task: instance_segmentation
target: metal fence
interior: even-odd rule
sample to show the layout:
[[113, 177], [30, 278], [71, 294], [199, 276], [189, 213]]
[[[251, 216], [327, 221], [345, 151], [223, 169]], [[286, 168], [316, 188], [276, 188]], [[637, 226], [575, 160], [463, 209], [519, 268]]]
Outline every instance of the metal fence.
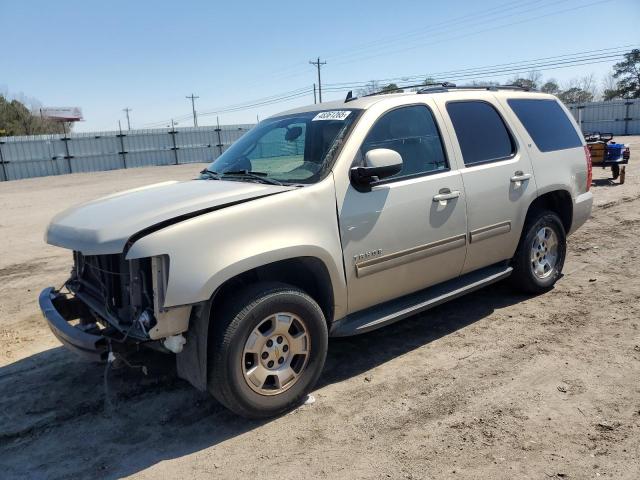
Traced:
[[235, 141], [254, 125], [248, 124], [214, 127], [172, 128], [83, 133], [74, 133], [66, 135], [47, 135], [12, 137], [0, 137], [0, 180], [4, 181], [34, 177], [82, 172], [100, 171], [147, 166], [205, 162], [211, 162]]
[[640, 135], [640, 100], [636, 99], [634, 100], [616, 100], [567, 105], [584, 133], [600, 132], [601, 133], [611, 133], [615, 135]]
[[[6, 181], [33, 177], [81, 172], [99, 171], [146, 166], [206, 162], [211, 162], [235, 141], [254, 125], [248, 124], [214, 127], [174, 128], [83, 133], [13, 137], [0, 137], [0, 181]], [[616, 135], [640, 135], [640, 99], [630, 100], [618, 100], [567, 105], [584, 133], [593, 132], [612, 133]], [[297, 143], [290, 148], [301, 149]]]

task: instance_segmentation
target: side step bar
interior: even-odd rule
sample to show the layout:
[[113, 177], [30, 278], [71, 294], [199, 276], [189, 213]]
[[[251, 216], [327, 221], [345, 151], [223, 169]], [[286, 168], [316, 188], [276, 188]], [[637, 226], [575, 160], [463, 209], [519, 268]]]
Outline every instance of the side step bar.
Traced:
[[379, 305], [351, 314], [333, 324], [330, 331], [330, 335], [335, 337], [356, 335], [374, 330], [414, 315], [508, 277], [512, 273], [513, 268], [502, 263], [481, 269], [451, 280]]

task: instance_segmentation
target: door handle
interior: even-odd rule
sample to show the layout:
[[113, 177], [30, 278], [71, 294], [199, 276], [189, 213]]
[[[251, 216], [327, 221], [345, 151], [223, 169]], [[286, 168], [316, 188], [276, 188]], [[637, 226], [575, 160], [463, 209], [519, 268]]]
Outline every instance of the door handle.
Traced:
[[460, 191], [452, 191], [448, 189], [442, 189], [439, 193], [433, 196], [433, 202], [438, 202], [442, 205], [446, 205], [447, 201], [460, 197]]
[[512, 183], [520, 183], [527, 180], [531, 178], [533, 176], [529, 173], [526, 173], [526, 174], [521, 171], [517, 171], [510, 179]]

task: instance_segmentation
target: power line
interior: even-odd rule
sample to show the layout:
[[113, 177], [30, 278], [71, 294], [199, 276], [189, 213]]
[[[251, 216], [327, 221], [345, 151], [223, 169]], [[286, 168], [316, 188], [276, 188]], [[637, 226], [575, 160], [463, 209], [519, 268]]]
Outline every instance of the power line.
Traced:
[[[222, 113], [226, 113], [248, 109], [258, 106], [264, 106], [307, 96], [311, 93], [310, 87], [304, 87], [293, 90], [236, 104], [222, 106], [206, 111], [202, 111], [199, 113], [199, 117], [215, 115]], [[169, 120], [165, 120], [164, 121], [152, 122], [145, 125], [147, 126], [153, 126], [166, 124]], [[173, 118], [177, 120], [184, 120], [190, 117], [192, 114], [186, 114], [181, 116], [174, 116]]]
[[[608, 3], [614, 0], [600, 0], [591, 3], [575, 6], [561, 10], [553, 11], [542, 15], [534, 16], [528, 16], [524, 19], [501, 24], [487, 28], [470, 32], [464, 34], [446, 38], [439, 40], [426, 43], [422, 43], [402, 48], [397, 48], [392, 50], [382, 51], [378, 48], [378, 53], [371, 55], [349, 60], [341, 61], [336, 65], [349, 64], [359, 61], [367, 60], [382, 56], [388, 55], [394, 53], [405, 52], [426, 46], [430, 46], [479, 34], [529, 22], [543, 18], [569, 12], [573, 12], [577, 10], [592, 7], [604, 3]], [[560, 3], [567, 0], [560, 0]], [[469, 28], [473, 27], [472, 24]]]
[[[475, 71], [452, 71], [445, 74], [426, 74], [415, 78], [405, 77], [400, 78], [404, 82], [416, 83], [414, 82], [419, 79], [424, 80], [428, 78], [434, 81], [448, 81], [473, 80], [479, 78], [486, 78], [489, 76], [503, 76], [509, 74], [515, 74], [539, 69], [546, 70], [551, 70], [576, 66], [610, 62], [616, 59], [622, 58], [624, 54], [621, 52], [614, 54], [575, 58], [575, 59], [562, 61], [515, 65], [511, 67], [486, 70], [481, 68]], [[371, 84], [372, 81], [378, 83], [387, 83], [389, 79], [382, 80], [371, 80], [367, 82], [361, 82], [347, 83], [326, 88], [327, 91], [335, 92], [363, 88]]]
[[313, 65], [317, 67], [318, 87], [318, 93], [319, 103], [322, 103], [322, 94], [321, 73], [321, 66], [326, 65], [327, 61], [321, 62], [320, 60], [320, 56], [319, 58], [318, 56], [317, 61], [309, 61], [309, 64]]
[[195, 99], [201, 98], [199, 96], [195, 96], [193, 93], [189, 96], [187, 96], [184, 98], [191, 99], [193, 115], [193, 119], [194, 127], [198, 127], [197, 118], [195, 107]]
[[[541, 57], [528, 60], [524, 60], [478, 67], [473, 67], [462, 69], [445, 71], [434, 73], [426, 73], [406, 75], [401, 75], [400, 76], [375, 80], [381, 82], [408, 81], [413, 80], [424, 79], [428, 77], [442, 77], [448, 75], [457, 75], [463, 73], [476, 73], [493, 68], [515, 66], [526, 64], [533, 64], [536, 62], [542, 62], [559, 59], [570, 59], [592, 54], [605, 53], [625, 54], [628, 48], [636, 47], [635, 43], [616, 47], [611, 47], [607, 48], [546, 57]], [[356, 81], [351, 82], [333, 83], [325, 84], [325, 90], [340, 86], [351, 86], [355, 84], [362, 84], [367, 82]]]
[[[540, 5], [546, 3], [556, 5], [570, 0], [535, 0], [533, 1], [523, 2], [517, 1], [499, 5], [492, 8], [475, 11], [466, 15], [439, 22], [435, 25], [420, 28], [415, 30], [411, 30], [376, 40], [348, 50], [332, 56], [327, 56], [327, 58], [336, 59], [346, 57], [354, 57], [361, 56], [363, 52], [373, 50], [377, 51], [388, 48], [395, 43], [405, 43], [416, 37], [431, 36], [438, 36], [453, 31], [457, 31], [461, 28], [460, 25], [471, 22], [473, 26], [523, 14], [535, 9], [545, 8], [548, 5]], [[537, 6], [525, 10], [506, 13], [510, 10], [518, 10], [533, 4]], [[482, 21], [478, 21], [484, 17], [489, 17]]]
[[[472, 81], [478, 79], [486, 79], [488, 75], [501, 76], [525, 72], [537, 69], [550, 70], [601, 63], [606, 63], [622, 57], [625, 52], [625, 48], [634, 47], [634, 44], [621, 46], [532, 59], [515, 62], [505, 63], [440, 72], [401, 76], [372, 81], [383, 83], [384, 82], [401, 80], [406, 83], [414, 79], [424, 79], [431, 76], [437, 80], [460, 81]], [[218, 107], [207, 112], [200, 112], [200, 116], [217, 115], [223, 113], [230, 113], [287, 102], [305, 97], [313, 91], [308, 86], [297, 89], [241, 103]], [[348, 82], [325, 84], [325, 91], [338, 92], [367, 87], [368, 82]], [[191, 116], [187, 114], [173, 119], [183, 120]], [[166, 120], [147, 125], [161, 125], [166, 124]]]

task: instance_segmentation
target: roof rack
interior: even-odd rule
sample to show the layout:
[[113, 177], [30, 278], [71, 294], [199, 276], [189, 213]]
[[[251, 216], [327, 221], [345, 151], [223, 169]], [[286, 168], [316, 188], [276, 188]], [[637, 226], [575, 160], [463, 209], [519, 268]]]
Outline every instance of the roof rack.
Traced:
[[532, 91], [532, 89], [516, 85], [475, 85], [467, 86], [463, 85], [459, 86], [451, 83], [443, 83], [435, 86], [429, 85], [422, 89], [418, 90], [417, 94], [428, 93], [432, 93], [436, 91], [448, 91], [452, 89], [486, 90], [489, 91], [510, 90], [525, 91]]
[[[503, 85], [458, 85], [448, 82], [442, 82], [440, 83], [434, 83], [398, 86], [397, 90], [383, 90], [365, 95], [364, 97], [393, 93], [407, 89], [418, 88], [417, 93], [421, 94], [443, 92], [449, 91], [455, 89], [482, 90], [493, 91], [506, 90], [529, 91], [535, 91], [529, 88], [511, 84]], [[354, 99], [348, 97], [348, 101]]]
[[375, 96], [377, 95], [396, 93], [403, 90], [412, 88], [416, 88], [428, 86], [441, 86], [441, 88], [444, 84], [453, 85], [447, 82], [443, 83], [424, 84], [424, 83], [420, 84], [400, 86], [397, 87], [397, 89], [389, 90], [382, 90], [368, 94], [362, 96], [364, 97]]

